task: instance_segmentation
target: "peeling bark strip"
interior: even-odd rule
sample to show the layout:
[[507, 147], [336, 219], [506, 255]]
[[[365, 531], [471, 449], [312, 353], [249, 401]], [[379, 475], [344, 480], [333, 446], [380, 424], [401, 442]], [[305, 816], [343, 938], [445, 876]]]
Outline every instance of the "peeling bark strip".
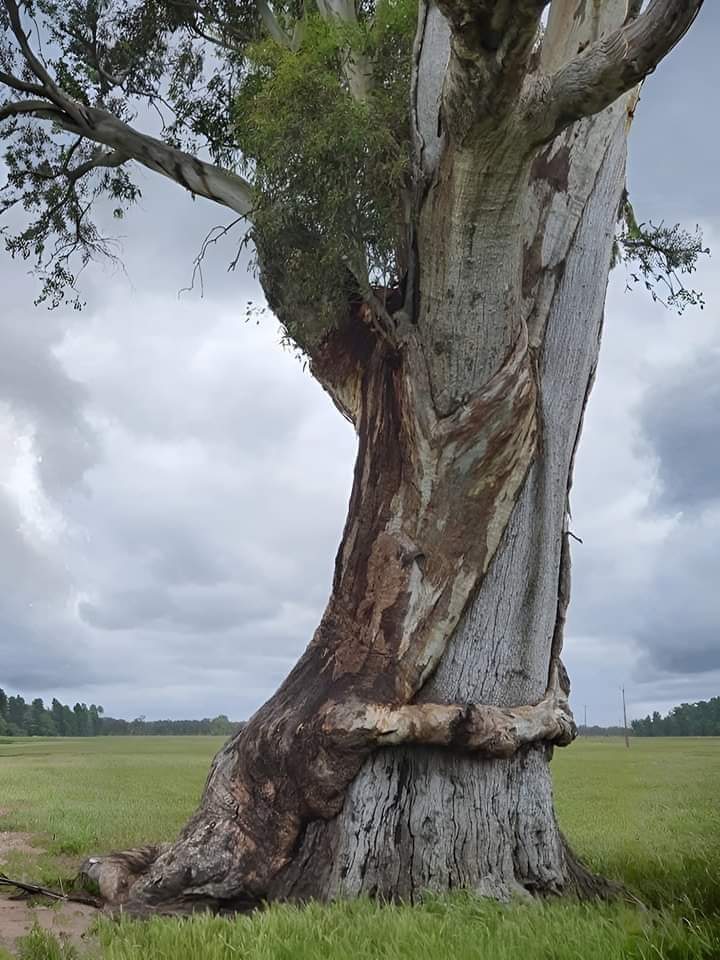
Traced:
[[[108, 901], [136, 910], [238, 909], [268, 899], [374, 894], [413, 899], [423, 890], [466, 886], [486, 894], [598, 892], [598, 884], [571, 856], [555, 822], [548, 764], [553, 745], [567, 745], [575, 734], [561, 652], [569, 595], [568, 497], [574, 453], [596, 364], [615, 219], [624, 181], [625, 147], [633, 85], [649, 71], [692, 23], [702, 0], [653, 0], [642, 14], [635, 2], [554, 0], [540, 45], [541, 0], [428, 0], [422, 6], [413, 63], [411, 111], [416, 164], [408, 234], [414, 240], [403, 311], [379, 307], [369, 287], [339, 321], [308, 345], [311, 370], [358, 432], [358, 454], [346, 526], [336, 560], [332, 594], [311, 644], [280, 689], [216, 755], [197, 811], [175, 843], [89, 860], [84, 869]], [[104, 145], [98, 165], [136, 160], [191, 191], [249, 215], [251, 189], [243, 179], [138, 132], [104, 110], [79, 104], [58, 87], [29, 49], [14, 0], [2, 0], [34, 81], [14, 88], [38, 98], [0, 107], [0, 119], [28, 114]], [[288, 286], [282, 264], [261, 264], [269, 303], [305, 304]], [[363, 98], [373, 76], [354, 60], [346, 73], [354, 97]], [[352, 4], [323, 0], [323, 15], [354, 19]], [[264, 18], [279, 42], [292, 44], [264, 3]]]

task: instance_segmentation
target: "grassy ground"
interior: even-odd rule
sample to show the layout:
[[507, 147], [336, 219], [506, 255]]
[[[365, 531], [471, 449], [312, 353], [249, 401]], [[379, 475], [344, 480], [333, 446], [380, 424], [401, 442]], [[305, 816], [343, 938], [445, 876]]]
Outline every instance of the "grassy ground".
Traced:
[[[603, 906], [560, 903], [501, 906], [461, 895], [431, 901], [419, 908], [378, 907], [365, 902], [303, 909], [278, 908], [240, 919], [196, 918], [190, 921], [156, 920], [145, 923], [100, 924], [96, 954], [104, 960], [326, 960], [337, 958], [400, 960], [406, 958], [476, 960], [720, 960], [720, 740], [635, 740], [627, 751], [620, 740], [587, 740], [557, 753], [553, 765], [560, 822], [576, 850], [598, 871], [624, 881], [649, 908], [645, 910], [623, 904]], [[0, 807], [11, 812], [3, 818], [2, 829], [31, 832], [47, 852], [35, 857], [16, 855], [4, 869], [6, 873], [26, 874], [49, 883], [70, 875], [80, 855], [125, 846], [153, 839], [170, 839], [191, 811], [207, 771], [208, 761], [221, 741], [211, 738], [106, 738], [94, 740], [0, 741]], [[73, 955], [37, 932], [20, 949], [23, 960], [68, 960]]]

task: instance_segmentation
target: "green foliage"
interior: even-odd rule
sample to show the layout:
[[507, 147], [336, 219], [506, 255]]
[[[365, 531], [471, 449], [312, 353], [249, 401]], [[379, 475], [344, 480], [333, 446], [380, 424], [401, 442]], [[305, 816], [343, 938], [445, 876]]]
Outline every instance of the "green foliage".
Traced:
[[634, 735], [659, 737], [676, 736], [684, 737], [691, 736], [707, 736], [720, 737], [720, 696], [709, 700], [692, 703], [684, 703], [674, 708], [663, 718], [657, 710], [651, 716], [631, 721]]
[[[163, 139], [192, 153], [207, 151], [212, 160], [230, 169], [246, 169], [255, 183], [257, 208], [252, 235], [272, 292], [291, 289], [289, 306], [308, 305], [299, 324], [321, 329], [359, 284], [395, 283], [402, 272], [406, 231], [403, 212], [409, 165], [408, 101], [411, 48], [418, 10], [415, 0], [381, 0], [362, 3], [355, 23], [321, 17], [314, 6], [287, 0], [272, 4], [278, 26], [271, 40], [253, 0], [210, 0], [202, 5], [186, 0], [91, 0], [35, 0], [26, 7], [44, 38], [43, 55], [53, 77], [79, 103], [99, 106], [130, 123], [139, 110], [152, 106]], [[68, 297], [80, 308], [76, 276], [91, 260], [113, 255], [113, 245], [92, 215], [109, 199], [106, 220], [120, 219], [140, 195], [124, 166], [98, 167], [96, 146], [36, 119], [16, 115], [2, 122], [8, 180], [0, 190], [0, 216], [20, 209], [27, 225], [19, 230], [13, 220], [3, 229], [7, 251], [34, 264], [43, 284], [39, 300], [56, 307]], [[6, 21], [0, 24], [0, 69], [19, 77], [27, 73]], [[372, 88], [364, 100], [355, 99], [348, 90], [349, 64], [359, 60], [372, 67]], [[278, 41], [277, 31], [287, 33], [288, 44]]]
[[689, 306], [704, 307], [704, 300], [701, 292], [685, 287], [682, 277], [695, 271], [700, 255], [709, 255], [710, 250], [703, 246], [703, 238], [698, 226], [693, 234], [677, 225], [669, 227], [664, 224], [638, 223], [631, 203], [626, 198], [621, 209], [621, 227], [613, 248], [613, 266], [622, 261], [627, 264], [631, 285], [642, 283], [654, 300], [681, 313]]
[[73, 945], [56, 939], [52, 934], [36, 926], [28, 935], [20, 940], [19, 947], [18, 960], [80, 960], [80, 955]]
[[94, 736], [101, 733], [104, 720], [100, 716], [104, 709], [93, 704], [76, 703], [72, 709], [53, 698], [51, 709], [46, 709], [42, 698], [35, 698], [29, 706], [21, 695], [7, 697], [5, 691], [0, 688], [0, 735], [14, 737]]
[[[292, 325], [292, 316], [306, 316], [313, 308], [316, 330], [288, 330], [297, 341], [318, 332], [347, 306], [349, 273], [388, 287], [398, 282], [402, 266], [405, 231], [403, 204], [406, 195], [410, 156], [410, 138], [407, 111], [411, 46], [417, 6], [409, 0], [380, 0], [373, 18], [354, 24], [327, 21], [315, 14], [304, 17], [301, 44], [295, 49], [265, 40], [246, 49], [248, 70], [236, 98], [235, 126], [238, 143], [255, 182], [256, 198], [253, 233], [264, 274], [278, 288], [291, 289], [295, 310], [283, 311]], [[373, 86], [363, 99], [352, 97], [346, 77], [348, 64], [368, 59], [373, 67]]]

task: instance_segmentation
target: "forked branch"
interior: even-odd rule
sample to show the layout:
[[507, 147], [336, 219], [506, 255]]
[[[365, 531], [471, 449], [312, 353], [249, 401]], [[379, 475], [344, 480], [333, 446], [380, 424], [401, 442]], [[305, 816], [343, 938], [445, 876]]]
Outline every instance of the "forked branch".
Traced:
[[457, 140], [461, 139], [477, 118], [514, 102], [525, 78], [529, 62], [538, 34], [542, 12], [550, 0], [519, 0], [511, 4], [500, 0], [437, 0], [438, 7], [449, 23], [452, 37], [452, 53], [443, 96], [444, 115], [451, 134]]
[[700, 11], [704, 0], [652, 0], [646, 11], [637, 16], [637, 5], [631, 4], [629, 17], [622, 27], [594, 43], [560, 69], [549, 81], [536, 101], [536, 117], [541, 129], [541, 142], [548, 142], [567, 126], [578, 119], [598, 113], [643, 80], [677, 44], [689, 29]]

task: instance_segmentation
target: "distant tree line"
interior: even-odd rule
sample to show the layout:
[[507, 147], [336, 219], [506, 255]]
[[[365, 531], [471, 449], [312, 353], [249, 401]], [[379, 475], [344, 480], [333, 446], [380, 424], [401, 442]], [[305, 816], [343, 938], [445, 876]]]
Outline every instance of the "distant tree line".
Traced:
[[104, 716], [103, 707], [95, 704], [76, 703], [72, 708], [54, 698], [50, 707], [46, 707], [42, 699], [38, 697], [28, 704], [21, 695], [9, 696], [0, 687], [0, 737], [23, 737], [30, 736], [53, 737], [79, 737], [125, 735], [229, 735], [237, 730], [240, 724], [229, 720], [225, 715], [199, 720], [170, 720], [148, 721], [142, 716], [130, 721]]
[[99, 735], [217, 735], [228, 736], [233, 733], [242, 725], [238, 722], [230, 721], [226, 715], [220, 715], [214, 718], [207, 718], [200, 720], [169, 720], [147, 721], [143, 716], [130, 721], [102, 716]]
[[101, 732], [103, 707], [92, 704], [76, 703], [72, 708], [53, 698], [51, 708], [46, 708], [42, 698], [35, 698], [31, 703], [27, 703], [21, 695], [9, 696], [0, 687], [0, 736], [95, 736]]
[[632, 731], [635, 736], [720, 736], [720, 697], [714, 697], [709, 700], [692, 703], [684, 703], [673, 708], [664, 718], [656, 711], [642, 719], [632, 720]]
[[588, 725], [586, 726], [582, 724], [578, 726], [579, 735], [584, 736], [589, 736], [593, 737], [597, 736], [612, 737], [624, 736], [626, 730], [621, 726], [611, 726], [605, 727], [597, 725]]

